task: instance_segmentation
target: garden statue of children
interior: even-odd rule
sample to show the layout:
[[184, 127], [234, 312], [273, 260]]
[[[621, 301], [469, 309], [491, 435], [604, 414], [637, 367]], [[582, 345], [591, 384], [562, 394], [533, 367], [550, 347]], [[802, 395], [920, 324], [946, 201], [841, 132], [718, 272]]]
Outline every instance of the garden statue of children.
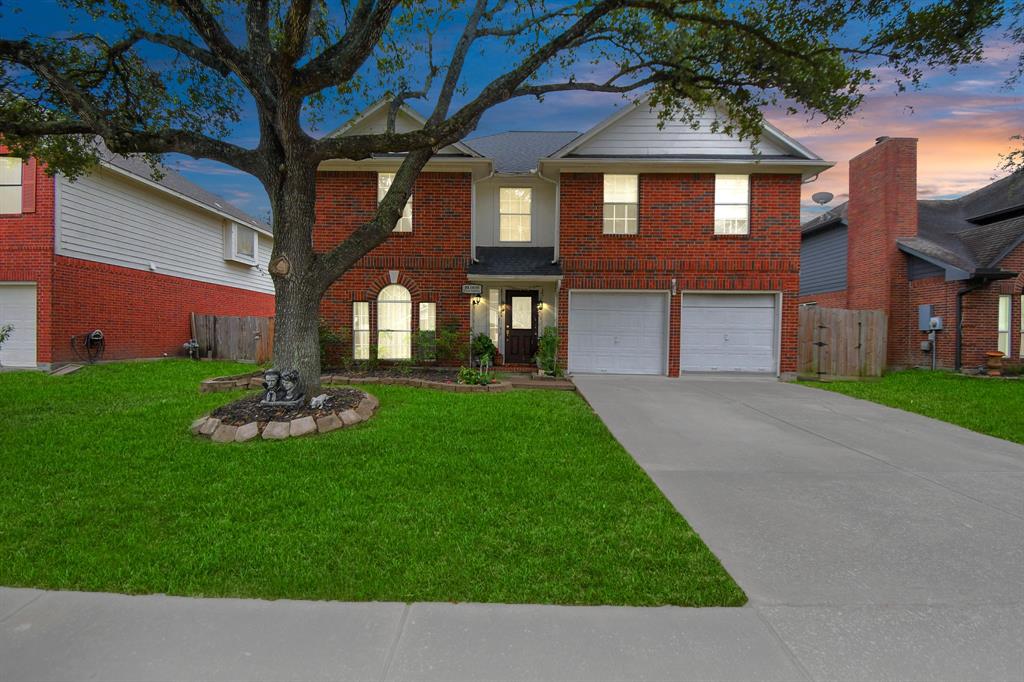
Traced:
[[263, 387], [266, 393], [260, 404], [270, 406], [280, 406], [295, 407], [303, 405], [304, 393], [298, 371], [294, 369], [279, 370], [275, 369], [268, 369], [264, 374]]

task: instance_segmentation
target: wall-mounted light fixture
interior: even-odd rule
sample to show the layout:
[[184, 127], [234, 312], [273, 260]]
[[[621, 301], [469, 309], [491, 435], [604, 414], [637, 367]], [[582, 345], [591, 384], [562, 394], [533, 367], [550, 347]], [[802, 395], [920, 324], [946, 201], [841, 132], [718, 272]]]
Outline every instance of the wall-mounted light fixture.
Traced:
[[539, 301], [537, 305], [537, 310], [539, 311], [543, 311], [544, 306], [544, 302], [543, 301]]
[[472, 305], [477, 305], [481, 303], [482, 301], [481, 296], [477, 295], [472, 298]]

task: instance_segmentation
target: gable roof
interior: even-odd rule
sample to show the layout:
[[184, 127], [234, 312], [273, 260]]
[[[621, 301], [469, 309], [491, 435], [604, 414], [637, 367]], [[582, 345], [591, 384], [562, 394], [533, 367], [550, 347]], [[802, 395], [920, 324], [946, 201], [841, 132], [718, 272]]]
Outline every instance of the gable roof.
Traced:
[[578, 137], [581, 133], [574, 131], [510, 131], [473, 138], [467, 141], [475, 150], [494, 161], [495, 171], [499, 173], [529, 173], [537, 168], [540, 159], [548, 156]]
[[162, 175], [159, 179], [153, 177], [153, 170], [149, 163], [140, 157], [132, 157], [116, 154], [100, 143], [99, 148], [101, 165], [107, 168], [141, 181], [158, 190], [202, 207], [221, 216], [249, 226], [269, 236], [273, 235], [272, 227], [254, 217], [215, 194], [194, 183], [167, 166], [157, 165]]
[[[616, 112], [561, 148], [549, 157], [555, 159], [579, 155], [579, 150], [604, 132], [628, 117], [644, 110], [654, 112], [649, 97], [644, 97]], [[820, 157], [773, 125], [765, 121], [762, 130], [762, 141], [768, 141], [773, 149], [781, 154], [774, 153], [765, 155], [749, 155], [752, 159], [761, 158], [783, 159], [785, 158], [823, 162]], [[705, 155], [697, 154], [683, 155], [678, 158], [717, 158], [717, 154], [711, 153]], [[709, 111], [717, 118], [724, 118], [724, 114], [716, 108]], [[672, 158], [673, 154], [660, 154], [660, 158]], [[649, 154], [639, 154], [639, 156], [652, 156]]]
[[[343, 135], [380, 114], [387, 115], [385, 110], [389, 105], [391, 100], [386, 97], [379, 100], [365, 110], [326, 135], [326, 137], [334, 137]], [[399, 108], [397, 117], [406, 116], [412, 123], [412, 128], [420, 128], [426, 123], [426, 119], [404, 102]], [[449, 146], [463, 155], [471, 157], [481, 157], [476, 151], [463, 142], [459, 141]]]

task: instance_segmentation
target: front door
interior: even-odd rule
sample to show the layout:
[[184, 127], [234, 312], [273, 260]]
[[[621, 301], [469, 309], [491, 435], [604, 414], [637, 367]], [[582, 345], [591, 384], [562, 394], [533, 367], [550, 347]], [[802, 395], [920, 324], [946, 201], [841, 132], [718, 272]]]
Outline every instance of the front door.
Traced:
[[537, 312], [538, 296], [537, 291], [509, 290], [506, 294], [505, 327], [505, 363], [523, 364], [532, 362], [537, 350], [538, 310]]

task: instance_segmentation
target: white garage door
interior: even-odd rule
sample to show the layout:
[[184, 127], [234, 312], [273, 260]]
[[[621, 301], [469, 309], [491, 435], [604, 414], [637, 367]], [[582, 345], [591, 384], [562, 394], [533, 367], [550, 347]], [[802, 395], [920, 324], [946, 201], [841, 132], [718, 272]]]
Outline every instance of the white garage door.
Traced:
[[577, 373], [649, 374], [662, 374], [666, 373], [667, 301], [664, 293], [623, 293], [577, 292], [570, 293], [569, 332], [569, 371]]
[[776, 296], [769, 294], [683, 294], [681, 325], [681, 368], [685, 371], [714, 371], [775, 372], [775, 302]]
[[10, 337], [0, 349], [0, 365], [11, 367], [36, 367], [36, 286], [32, 284], [0, 284], [0, 326], [7, 324], [13, 325], [14, 329]]

